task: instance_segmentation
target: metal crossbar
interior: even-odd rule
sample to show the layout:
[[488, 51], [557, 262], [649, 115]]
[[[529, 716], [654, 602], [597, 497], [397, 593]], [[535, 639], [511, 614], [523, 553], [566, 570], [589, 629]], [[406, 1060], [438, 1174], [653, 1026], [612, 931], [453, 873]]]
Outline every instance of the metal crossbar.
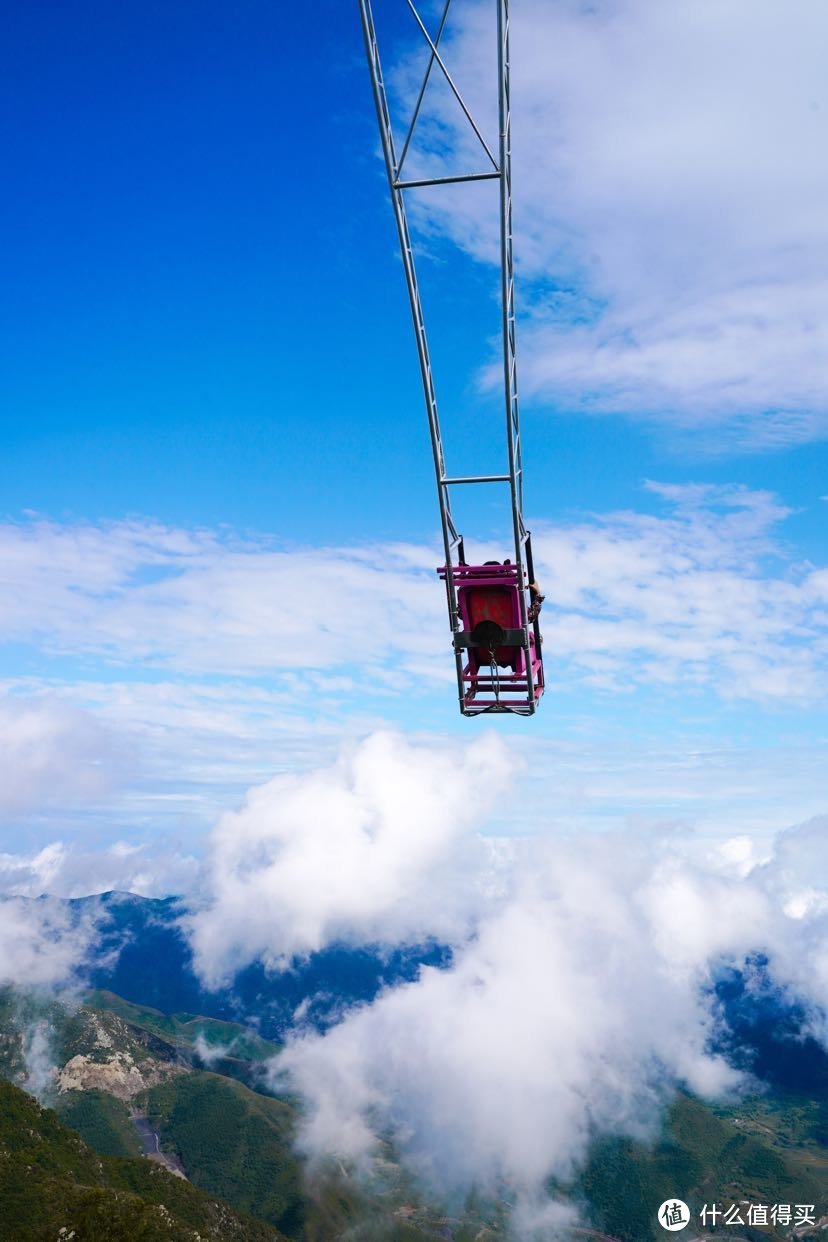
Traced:
[[[435, 467], [446, 566], [445, 577], [450, 624], [454, 635], [462, 630], [456, 577], [466, 558], [452, 515], [450, 492], [451, 486], [507, 481], [510, 488], [514, 553], [512, 560], [520, 587], [520, 617], [525, 640], [527, 700], [508, 709], [533, 714], [539, 690], [534, 684], [529, 647], [531, 626], [536, 650], [540, 652], [540, 635], [537, 620], [529, 621], [525, 590], [533, 579], [530, 537], [523, 518], [523, 476], [519, 419], [516, 355], [512, 214], [510, 62], [509, 43], [509, 0], [492, 0], [497, 10], [499, 157], [494, 156], [446, 64], [440, 48], [453, 0], [447, 0], [433, 39], [412, 0], [383, 0], [387, 5], [407, 6], [430, 52], [399, 159], [397, 158], [376, 33], [371, 0], [359, 0], [363, 31], [388, 181], [398, 232], [415, 333]], [[508, 472], [496, 475], [447, 474], [435, 386], [404, 198], [406, 192], [427, 187], [494, 180], [499, 181], [502, 343]], [[436, 63], [471, 129], [491, 164], [491, 170], [401, 180], [401, 170], [408, 154], [432, 71]], [[463, 663], [462, 646], [454, 645], [460, 705], [465, 714], [477, 714], [483, 706], [471, 711], [465, 700], [467, 673]]]

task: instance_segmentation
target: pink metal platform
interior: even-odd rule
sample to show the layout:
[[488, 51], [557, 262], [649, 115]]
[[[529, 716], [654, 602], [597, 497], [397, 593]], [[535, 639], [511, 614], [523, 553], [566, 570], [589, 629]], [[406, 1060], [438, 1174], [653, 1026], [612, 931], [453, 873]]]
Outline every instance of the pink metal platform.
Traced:
[[[513, 563], [479, 565], [452, 565], [451, 572], [461, 627], [454, 635], [453, 643], [458, 663], [458, 681], [461, 687], [461, 711], [468, 716], [497, 711], [523, 715], [532, 715], [543, 693], [544, 684], [540, 634], [537, 619], [529, 620], [525, 599], [529, 588], [521, 571]], [[447, 570], [444, 565], [436, 571], [447, 583]]]

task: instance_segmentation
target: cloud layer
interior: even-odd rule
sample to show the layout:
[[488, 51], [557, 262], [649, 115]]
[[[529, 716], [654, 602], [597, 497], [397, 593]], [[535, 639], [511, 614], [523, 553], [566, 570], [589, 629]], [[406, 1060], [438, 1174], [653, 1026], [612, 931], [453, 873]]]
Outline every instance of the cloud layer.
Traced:
[[825, 701], [826, 690], [828, 579], [825, 570], [806, 564], [794, 569], [775, 540], [774, 527], [789, 514], [772, 494], [735, 487], [649, 485], [650, 490], [673, 508], [672, 515], [660, 518], [627, 512], [555, 529], [539, 527], [533, 538], [542, 581], [553, 611], [543, 619], [546, 650], [554, 661], [564, 660], [597, 685], [620, 689], [634, 666], [638, 684], [701, 686], [714, 684], [721, 697], [783, 702]]
[[[311, 687], [325, 707], [357, 690], [377, 711], [400, 674], [419, 674], [428, 686], [451, 685], [452, 672], [443, 598], [436, 577], [437, 551], [412, 545], [280, 550], [267, 541], [161, 527], [145, 522], [66, 526], [38, 521], [0, 526], [0, 555], [13, 567], [18, 589], [6, 598], [0, 617], [0, 642], [25, 642], [53, 657], [86, 655], [157, 674], [174, 669], [177, 677], [264, 678], [271, 684], [272, 706], [291, 709], [298, 691]], [[819, 692], [824, 670], [828, 569], [797, 562], [775, 539], [775, 529], [791, 512], [772, 494], [736, 486], [650, 484], [650, 511], [588, 515], [578, 523], [536, 524], [535, 545], [549, 599], [544, 617], [567, 675], [579, 675], [603, 656], [623, 669], [625, 681], [664, 681], [655, 660], [665, 658], [670, 680], [683, 679], [754, 697], [802, 697]], [[501, 554], [503, 549], [484, 547], [479, 555]]]
[[[247, 675], [272, 670], [288, 674], [310, 669], [339, 669], [346, 685], [352, 664], [381, 668], [391, 650], [400, 651], [394, 636], [400, 619], [405, 625], [405, 646], [411, 661], [428, 661], [435, 647], [434, 639], [442, 601], [433, 587], [434, 555], [427, 549], [415, 547], [351, 548], [284, 550], [265, 539], [243, 539], [209, 530], [188, 531], [139, 520], [108, 523], [62, 525], [38, 519], [0, 527], [0, 548], [9, 580], [15, 587], [0, 608], [0, 639], [40, 643], [50, 654], [86, 654], [189, 674]], [[374, 624], [378, 611], [386, 618], [383, 628]], [[360, 643], [357, 636], [371, 633], [372, 643]]]
[[102, 847], [55, 840], [35, 852], [0, 852], [0, 895], [15, 897], [37, 898], [44, 894], [65, 898], [74, 898], [112, 891], [129, 892], [148, 897], [165, 896], [187, 892], [196, 885], [200, 872], [198, 860], [172, 843], [153, 848], [144, 843], [136, 844], [123, 840], [115, 840]]
[[[738, 1089], [740, 1076], [710, 1048], [722, 1022], [711, 986], [719, 969], [765, 953], [775, 987], [805, 1007], [813, 1034], [828, 1043], [828, 873], [824, 846], [828, 824], [825, 815], [781, 834], [764, 857], [748, 835], [711, 844], [676, 826], [627, 826], [612, 834], [486, 839], [495, 797], [507, 791], [518, 815], [526, 777], [500, 739], [484, 734], [471, 746], [416, 744], [384, 731], [345, 749], [337, 762], [308, 773], [280, 776], [251, 791], [244, 806], [217, 823], [194, 887], [200, 902], [186, 924], [201, 977], [210, 987], [229, 982], [236, 971], [257, 959], [273, 970], [289, 968], [291, 959], [339, 942], [392, 946], [435, 939], [453, 949], [448, 969], [423, 968], [417, 981], [388, 989], [372, 1003], [353, 1010], [323, 1036], [300, 1031], [272, 1067], [274, 1081], [303, 1093], [308, 1107], [300, 1142], [312, 1158], [339, 1156], [367, 1168], [389, 1135], [413, 1172], [442, 1193], [510, 1184], [528, 1212], [549, 1176], [569, 1177], [596, 1133], [656, 1134], [663, 1105], [678, 1084], [707, 1096]], [[54, 902], [0, 901], [0, 975], [4, 981], [64, 986], [94, 942], [94, 919], [79, 927]], [[0, 857], [5, 884], [25, 891], [84, 866], [89, 875], [141, 865], [140, 852], [121, 845], [94, 862], [55, 846], [32, 858]], [[551, 792], [544, 808], [550, 824], [558, 811]]]
[[[304, 770], [334, 757], [343, 737], [362, 738], [386, 723], [416, 717], [424, 728], [442, 729], [453, 693], [453, 669], [435, 550], [407, 545], [321, 549], [282, 549], [273, 541], [208, 530], [188, 531], [144, 521], [63, 524], [32, 519], [0, 525], [0, 557], [16, 583], [0, 606], [0, 638], [12, 667], [30, 670], [0, 682], [0, 815], [8, 822], [37, 818], [45, 825], [37, 845], [62, 839], [81, 809], [85, 825], [109, 829], [114, 809], [124, 826], [117, 834], [133, 842], [157, 831], [187, 836], [276, 770]], [[547, 600], [542, 619], [550, 696], [575, 695], [579, 713], [598, 702], [605, 716], [612, 697], [650, 691], [704, 708], [705, 699], [804, 708], [824, 702], [828, 684], [828, 570], [798, 558], [783, 537], [790, 510], [773, 494], [734, 486], [648, 484], [640, 510], [585, 515], [555, 524], [533, 521], [536, 566]], [[502, 547], [478, 547], [481, 558], [503, 556]], [[787, 806], [810, 813], [808, 797]], [[811, 763], [802, 751], [794, 763], [798, 771]]]
[[735, 837], [712, 845], [675, 826], [627, 827], [613, 834], [500, 840], [483, 838], [493, 793], [507, 782], [522, 784], [500, 744], [486, 738], [463, 750], [443, 752], [381, 733], [344, 755], [335, 767], [275, 780], [252, 792], [240, 813], [222, 818], [211, 840], [203, 907], [188, 923], [197, 967], [208, 986], [223, 982], [253, 959], [275, 970], [289, 968], [291, 959], [336, 943], [394, 945], [434, 939], [450, 945], [454, 956], [448, 969], [423, 968], [417, 981], [386, 989], [374, 1002], [354, 1009], [324, 1035], [299, 1032], [273, 1066], [274, 1081], [301, 1090], [309, 1106], [301, 1142], [311, 1157], [339, 1156], [367, 1168], [390, 1136], [412, 1170], [443, 1193], [507, 1182], [531, 1203], [549, 1176], [569, 1177], [595, 1133], [656, 1134], [663, 1105], [678, 1085], [709, 1097], [739, 1088], [741, 1077], [711, 1048], [722, 1025], [713, 985], [719, 971], [764, 953], [775, 987], [807, 1008], [814, 1033], [825, 1040], [828, 1005], [828, 871], [824, 849], [828, 820], [825, 815], [781, 834], [764, 858], [750, 836]]
[[379, 1152], [378, 1139], [390, 1137], [427, 1184], [444, 1192], [506, 1183], [532, 1200], [549, 1176], [569, 1177], [595, 1134], [624, 1133], [646, 1138], [657, 1134], [662, 1108], [678, 1084], [707, 1097], [738, 1089], [741, 1077], [710, 1049], [721, 1020], [711, 985], [719, 969], [758, 951], [768, 954], [772, 978], [785, 995], [811, 1006], [813, 1030], [824, 1039], [828, 994], [825, 949], [828, 926], [828, 872], [815, 844], [828, 830], [825, 817], [782, 836], [773, 859], [757, 865], [743, 839], [707, 855], [676, 834], [620, 834], [617, 838], [566, 843], [549, 839], [517, 849], [509, 883], [480, 905], [476, 933], [455, 946], [454, 964], [446, 971], [424, 968], [418, 981], [389, 990], [372, 1004], [356, 1010], [327, 1034], [299, 1036], [273, 1066], [277, 1081], [297, 1083], [310, 1105], [302, 1143], [313, 1157], [335, 1154], [365, 1165]]
[[70, 706], [53, 696], [38, 699], [10, 697], [0, 701], [0, 815], [17, 815], [48, 803], [72, 804], [97, 799], [105, 795], [116, 772], [128, 765], [118, 746], [118, 738], [90, 713]]
[[[571, 409], [617, 413], [718, 433], [718, 442], [764, 449], [824, 436], [828, 430], [823, 361], [828, 343], [824, 306], [828, 300], [828, 170], [822, 156], [828, 136], [824, 67], [828, 15], [819, 0], [796, 0], [783, 11], [771, 0], [683, 1], [665, 6], [638, 0], [558, 3], [528, 0], [512, 12], [513, 130], [516, 239], [525, 325], [520, 339], [523, 393]], [[492, 68], [493, 20], [487, 4], [459, 9], [444, 38], [448, 63], [490, 136], [496, 133]], [[447, 234], [475, 257], [491, 261], [496, 254], [488, 199], [465, 188], [417, 202], [416, 217], [427, 233]], [[407, 169], [477, 167], [476, 142], [446, 90], [436, 90], [419, 129], [420, 164]], [[397, 70], [397, 93], [410, 104], [416, 84], [410, 63]]]

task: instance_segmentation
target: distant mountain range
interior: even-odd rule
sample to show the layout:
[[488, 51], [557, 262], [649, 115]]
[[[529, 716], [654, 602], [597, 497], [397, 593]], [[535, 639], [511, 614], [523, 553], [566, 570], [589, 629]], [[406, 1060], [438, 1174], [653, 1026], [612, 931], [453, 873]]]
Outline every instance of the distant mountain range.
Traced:
[[[337, 1021], [344, 1010], [354, 1004], [373, 1000], [384, 987], [415, 979], [422, 964], [444, 968], [452, 963], [451, 949], [436, 943], [387, 948], [336, 945], [297, 961], [286, 972], [270, 973], [258, 962], [240, 971], [230, 987], [214, 992], [204, 990], [193, 968], [192, 952], [178, 924], [187, 907], [181, 898], [149, 899], [127, 893], [109, 892], [100, 896], [78, 899], [68, 903], [78, 918], [94, 907], [106, 912], [98, 963], [88, 979], [93, 988], [108, 990], [136, 1004], [150, 1006], [168, 1014], [182, 1011], [236, 1022], [253, 1023], [264, 1039], [281, 1040], [294, 1023], [294, 1012], [302, 1005], [302, 1021], [322, 1030]], [[715, 1050], [778, 1090], [810, 1093], [819, 1099], [828, 1095], [828, 1053], [807, 1031], [807, 1013], [781, 997], [768, 978], [767, 959], [757, 955], [743, 971], [722, 967], [714, 987], [724, 1021]]]
[[288, 971], [270, 974], [257, 962], [238, 972], [231, 987], [214, 992], [204, 989], [194, 971], [191, 951], [179, 923], [187, 907], [179, 898], [149, 899], [127, 893], [111, 892], [98, 896], [71, 900], [68, 904], [77, 919], [95, 909], [105, 912], [97, 960], [87, 978], [93, 988], [111, 991], [136, 1004], [150, 1006], [168, 1014], [183, 1011], [232, 1021], [254, 1022], [264, 1039], [281, 1039], [294, 1022], [294, 1011], [303, 1004], [303, 1022], [322, 1030], [337, 1020], [346, 1006], [373, 1000], [384, 987], [415, 979], [421, 965], [443, 967], [451, 962], [451, 950], [435, 943], [397, 947], [392, 949], [335, 945], [303, 960], [295, 960]]
[[[741, 970], [723, 968], [719, 973], [715, 989], [725, 1020], [726, 1030], [717, 1048], [731, 1063], [750, 1072], [774, 1089], [807, 1093], [828, 1103], [828, 1052], [809, 1032], [809, 1015], [803, 1006], [782, 995], [770, 977], [768, 959], [759, 953], [752, 957]], [[825, 1127], [828, 1133], [828, 1111]]]

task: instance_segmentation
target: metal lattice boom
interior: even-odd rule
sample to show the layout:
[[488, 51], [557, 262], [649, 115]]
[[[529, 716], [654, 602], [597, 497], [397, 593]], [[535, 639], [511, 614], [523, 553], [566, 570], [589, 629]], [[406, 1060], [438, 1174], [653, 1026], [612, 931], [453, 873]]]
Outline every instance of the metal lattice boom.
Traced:
[[[499, 150], [494, 156], [447, 66], [440, 48], [453, 0], [447, 0], [433, 38], [412, 0], [384, 0], [385, 4], [407, 7], [430, 51], [427, 65], [399, 157], [395, 145], [374, 22], [371, 0], [359, 0], [364, 36], [383, 151], [399, 238], [415, 333], [433, 453], [445, 554], [445, 578], [450, 624], [455, 637], [454, 646], [461, 711], [470, 716], [485, 710], [507, 710], [526, 715], [534, 713], [542, 688], [542, 672], [533, 676], [530, 643], [539, 654], [541, 640], [536, 616], [530, 617], [526, 593], [534, 578], [530, 537], [523, 518], [523, 479], [517, 381], [512, 222], [511, 131], [509, 35], [509, 0], [491, 0], [497, 9]], [[416, 189], [497, 180], [499, 184], [502, 335], [508, 471], [501, 474], [447, 474], [431, 361], [405, 205], [405, 193]], [[511, 497], [513, 557], [519, 589], [522, 644], [526, 657], [526, 701], [504, 708], [490, 703], [470, 704], [466, 686], [469, 668], [464, 669], [461, 612], [458, 600], [458, 571], [466, 564], [463, 540], [456, 528], [451, 509], [451, 489], [456, 486], [478, 486], [508, 483]], [[403, 171], [431, 75], [436, 67], [444, 78], [477, 141], [484, 167], [467, 173], [405, 179]]]

